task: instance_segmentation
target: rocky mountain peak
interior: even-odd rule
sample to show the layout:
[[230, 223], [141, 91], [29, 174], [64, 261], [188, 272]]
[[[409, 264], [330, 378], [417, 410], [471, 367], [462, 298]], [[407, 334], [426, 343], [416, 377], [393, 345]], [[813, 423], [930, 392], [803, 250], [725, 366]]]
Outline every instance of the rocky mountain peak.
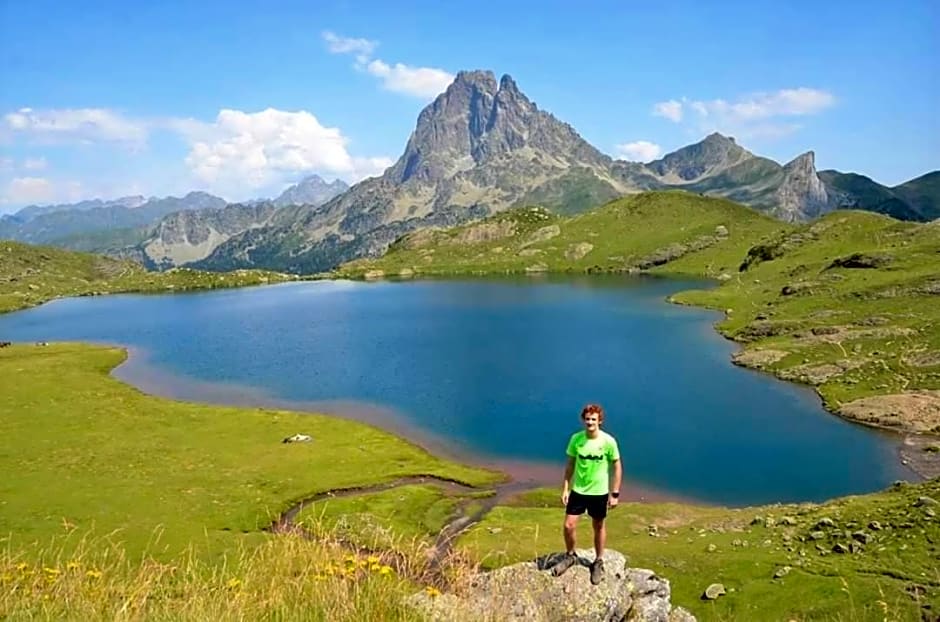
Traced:
[[591, 163], [602, 161], [604, 156], [588, 145], [568, 125], [541, 111], [522, 92], [511, 76], [503, 75], [498, 84], [492, 71], [460, 71], [450, 86], [420, 113], [416, 126], [400, 159], [388, 172], [385, 179], [394, 183], [436, 183], [452, 178], [460, 172], [492, 162], [527, 146], [544, 152], [552, 159], [587, 159]]
[[332, 182], [328, 183], [318, 175], [312, 174], [305, 177], [299, 182], [286, 188], [273, 202], [277, 207], [284, 207], [290, 205], [320, 205], [347, 190], [350, 186], [338, 178]]
[[738, 145], [733, 138], [714, 132], [699, 142], [682, 148], [665, 156], [661, 159], [650, 163], [648, 167], [668, 183], [682, 183], [693, 182], [736, 165], [755, 156]]

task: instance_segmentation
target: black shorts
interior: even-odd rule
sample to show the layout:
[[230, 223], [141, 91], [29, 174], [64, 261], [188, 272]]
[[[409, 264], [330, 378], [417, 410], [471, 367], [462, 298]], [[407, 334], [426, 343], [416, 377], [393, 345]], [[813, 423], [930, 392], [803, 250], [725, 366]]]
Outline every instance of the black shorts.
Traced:
[[566, 515], [580, 515], [587, 511], [588, 515], [594, 519], [602, 519], [606, 518], [608, 509], [608, 495], [584, 495], [571, 490], [566, 508]]

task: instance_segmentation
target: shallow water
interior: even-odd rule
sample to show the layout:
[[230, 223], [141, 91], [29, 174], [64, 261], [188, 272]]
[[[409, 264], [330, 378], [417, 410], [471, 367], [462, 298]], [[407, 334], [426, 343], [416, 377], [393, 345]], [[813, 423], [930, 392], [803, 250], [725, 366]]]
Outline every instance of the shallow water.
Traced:
[[816, 500], [879, 489], [894, 480], [914, 477], [897, 462], [897, 437], [854, 425], [825, 412], [813, 391], [729, 364], [734, 346], [711, 328], [718, 314], [663, 302], [669, 293], [705, 284], [701, 282], [618, 276], [392, 283], [316, 282], [180, 295], [129, 295], [61, 300], [31, 310], [0, 316], [0, 338], [15, 340], [86, 340], [126, 344], [136, 353], [118, 375], [147, 390], [195, 399], [249, 403], [325, 404], [369, 411], [364, 417], [410, 437], [425, 436], [457, 454], [540, 469], [557, 465], [559, 483], [567, 438], [579, 428], [578, 414], [584, 402], [600, 402], [608, 412], [604, 428], [619, 440], [626, 477], [639, 487], [685, 498], [735, 505], [779, 501]]

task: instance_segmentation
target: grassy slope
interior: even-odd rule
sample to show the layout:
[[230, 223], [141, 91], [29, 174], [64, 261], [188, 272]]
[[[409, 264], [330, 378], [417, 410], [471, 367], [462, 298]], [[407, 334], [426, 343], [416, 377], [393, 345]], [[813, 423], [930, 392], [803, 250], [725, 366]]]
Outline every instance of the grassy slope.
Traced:
[[31, 307], [58, 297], [124, 292], [160, 292], [244, 286], [285, 281], [294, 278], [288, 275], [254, 270], [222, 274], [183, 269], [160, 273], [149, 272], [136, 263], [50, 247], [36, 246], [10, 241], [0, 241], [0, 313]]
[[[940, 388], [940, 370], [937, 365], [918, 367], [905, 363], [912, 355], [940, 351], [940, 298], [923, 290], [931, 283], [940, 281], [940, 226], [902, 223], [886, 217], [863, 212], [836, 212], [790, 234], [791, 247], [779, 258], [759, 263], [718, 288], [706, 291], [684, 292], [674, 296], [675, 301], [731, 311], [717, 328], [729, 337], [748, 342], [748, 349], [770, 348], [791, 353], [765, 369], [780, 374], [799, 365], [819, 365], [852, 358], [867, 361], [862, 367], [836, 376], [816, 387], [830, 409], [853, 399], [905, 390]], [[834, 259], [858, 253], [889, 257], [887, 264], [879, 269], [828, 268]], [[824, 327], [848, 327], [844, 338], [821, 340], [811, 335]], [[664, 270], [694, 270], [700, 267], [700, 257], [686, 257], [666, 266]], [[769, 326], [781, 334], [760, 338], [754, 337], [754, 326]], [[874, 317], [883, 336], [860, 333]], [[784, 286], [806, 287], [792, 295], [782, 295]], [[772, 244], [785, 238], [782, 234], [766, 240]], [[909, 335], [896, 334], [897, 329], [910, 329]]]
[[[0, 534], [19, 545], [65, 533], [67, 525], [101, 534], [117, 529], [129, 552], [140, 553], [157, 527], [165, 530], [157, 550], [171, 554], [191, 545], [206, 544], [223, 551], [242, 532], [256, 533], [292, 501], [319, 491], [385, 481], [406, 475], [439, 474], [472, 483], [493, 482], [497, 475], [438, 460], [416, 447], [369, 426], [328, 417], [259, 409], [241, 409], [175, 402], [148, 396], [109, 377], [108, 372], [125, 358], [121, 350], [70, 344], [47, 346], [15, 346], [0, 350], [0, 436], [5, 440], [0, 448]], [[297, 432], [313, 435], [313, 443], [283, 445], [280, 440]]]
[[[392, 247], [386, 255], [376, 260], [360, 260], [344, 264], [335, 273], [341, 277], [361, 277], [369, 270], [381, 270], [391, 276], [407, 268], [419, 275], [444, 275], [525, 272], [526, 268], [538, 264], [553, 272], [581, 272], [591, 269], [617, 271], [626, 269], [655, 252], [675, 243], [688, 243], [702, 236], [713, 236], [717, 225], [724, 225], [730, 234], [714, 245], [709, 256], [713, 261], [704, 262], [694, 273], [709, 275], [736, 266], [753, 240], [785, 228], [783, 224], [737, 204], [678, 191], [645, 193], [617, 200], [589, 212], [569, 218], [563, 218], [541, 209], [524, 208], [498, 214], [485, 221], [489, 223], [513, 222], [515, 231], [511, 236], [477, 243], [459, 242], [462, 233], [479, 225], [469, 225], [424, 236], [426, 241], [415, 243], [407, 238]], [[527, 243], [535, 230], [556, 224], [561, 231], [558, 236], [536, 243]], [[565, 254], [578, 243], [593, 244], [593, 249], [580, 259], [572, 259]]]
[[[770, 372], [795, 375], [794, 367], [820, 365], [849, 358], [851, 348], [868, 361], [863, 367], [831, 378], [817, 388], [830, 409], [857, 398], [906, 390], [940, 388], [940, 370], [937, 365], [918, 367], [904, 363], [913, 355], [940, 351], [940, 299], [922, 290], [930, 283], [940, 281], [940, 225], [905, 223], [867, 212], [837, 211], [812, 224], [797, 227], [777, 222], [732, 202], [676, 191], [645, 193], [621, 199], [581, 215], [566, 219], [531, 207], [495, 215], [486, 222], [497, 224], [512, 221], [515, 230], [510, 236], [479, 242], [460, 242], [476, 224], [407, 238], [396, 243], [382, 259], [354, 261], [339, 267], [336, 276], [355, 278], [379, 271], [389, 276], [412, 270], [416, 276], [520, 273], [537, 264], [549, 272], [628, 271], [656, 252], [714, 234], [717, 225], [728, 228], [728, 236], [703, 249], [689, 253], [649, 270], [658, 274], [685, 274], [729, 279], [719, 287], [705, 291], [682, 292], [673, 300], [728, 311], [728, 318], [717, 326], [725, 336], [745, 341], [748, 349], [772, 348], [790, 353], [787, 357], [766, 367]], [[849, 334], [842, 346], [806, 336], [811, 329], [826, 326], [850, 327], [876, 316], [882, 336]], [[826, 269], [834, 259], [859, 252], [891, 255], [891, 261], [879, 269]], [[782, 240], [791, 241], [782, 257], [756, 264], [745, 272], [737, 271], [751, 248], [759, 244], [775, 245]], [[742, 331], [755, 322], [769, 321], [777, 334], [763, 339]], [[561, 234], [542, 242], [526, 244], [534, 230], [556, 224]], [[581, 242], [593, 243], [593, 249], [579, 260], [566, 257], [566, 251]], [[781, 295], [786, 284], [806, 287], [796, 295]], [[913, 331], [899, 339], [897, 331], [906, 329]]]

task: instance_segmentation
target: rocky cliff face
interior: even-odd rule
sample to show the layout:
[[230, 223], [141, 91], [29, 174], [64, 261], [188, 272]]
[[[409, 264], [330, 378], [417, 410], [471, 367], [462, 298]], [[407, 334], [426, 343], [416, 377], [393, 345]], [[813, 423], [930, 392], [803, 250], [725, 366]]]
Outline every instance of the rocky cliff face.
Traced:
[[139, 246], [147, 263], [161, 270], [201, 260], [208, 256], [220, 245], [233, 236], [263, 225], [274, 213], [276, 208], [271, 202], [252, 205], [232, 204], [221, 209], [187, 210], [176, 212], [165, 217], [155, 226], [150, 236]]
[[828, 211], [828, 198], [826, 188], [817, 174], [815, 166], [815, 155], [812, 150], [797, 157], [783, 167], [783, 179], [775, 194], [776, 204], [771, 213], [780, 219], [790, 222], [798, 222], [812, 219]]

